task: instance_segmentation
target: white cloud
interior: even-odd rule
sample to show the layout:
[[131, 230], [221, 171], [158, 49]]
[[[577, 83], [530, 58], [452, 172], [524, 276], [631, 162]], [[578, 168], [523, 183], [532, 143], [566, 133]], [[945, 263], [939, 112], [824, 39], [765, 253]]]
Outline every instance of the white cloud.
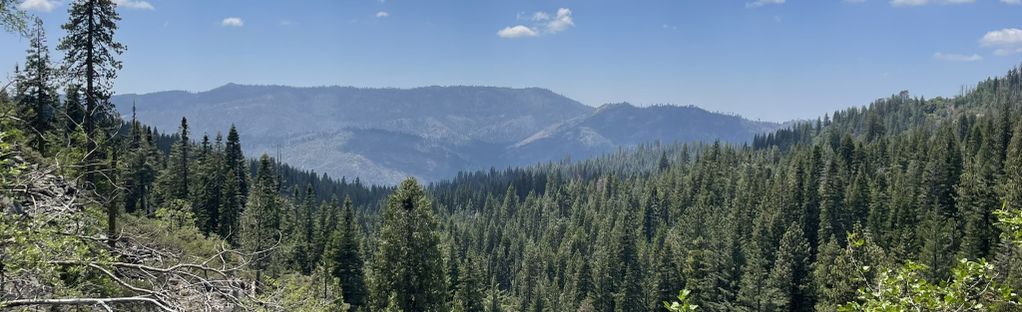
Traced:
[[967, 55], [950, 53], [946, 53], [936, 52], [933, 57], [938, 60], [944, 61], [961, 62], [971, 62], [983, 60], [982, 56], [977, 54]]
[[286, 20], [281, 20], [279, 23], [280, 26], [284, 26], [285, 27], [295, 25], [296, 23], [290, 20], [288, 20], [284, 19]]
[[237, 17], [230, 17], [223, 19], [221, 23], [222, 26], [233, 27], [240, 27], [244, 26], [244, 22], [241, 18]]
[[25, 0], [16, 7], [21, 10], [34, 11], [45, 12], [49, 12], [53, 10], [57, 5], [57, 1], [53, 0]]
[[565, 8], [559, 8], [556, 15], [549, 23], [546, 24], [546, 28], [549, 33], [555, 33], [563, 31], [569, 28], [574, 26], [572, 15], [572, 10]]
[[1022, 29], [1014, 28], [1007, 28], [988, 32], [979, 40], [979, 44], [983, 47], [994, 48], [993, 53], [994, 55], [1005, 56], [1022, 53]]
[[507, 27], [497, 32], [497, 35], [502, 38], [514, 38], [535, 37], [540, 36], [538, 32], [531, 28], [523, 25], [517, 25], [512, 27]]
[[389, 17], [389, 13], [385, 11], [380, 11], [375, 14], [375, 16], [378, 18], [384, 18]]
[[[531, 26], [523, 25], [518, 25], [506, 27], [497, 32], [498, 36], [504, 38], [513, 38], [536, 37], [544, 35], [552, 35], [566, 30], [574, 26], [572, 11], [567, 8], [559, 8], [554, 15], [546, 12], [536, 12], [524, 19], [534, 22]], [[518, 13], [517, 19], [523, 20], [523, 13]]]
[[975, 2], [975, 0], [891, 0], [890, 5], [897, 7], [917, 6], [921, 6], [931, 4], [951, 5], [952, 4], [970, 4]]
[[780, 5], [785, 3], [785, 0], [758, 0], [751, 2], [747, 2], [745, 5], [746, 8], [754, 8], [761, 7], [767, 5]]
[[997, 46], [1001, 47], [1018, 45], [1022, 45], [1022, 29], [1014, 28], [1006, 28], [1001, 30], [991, 31], [985, 34], [979, 41], [981, 45], [986, 47]]
[[671, 30], [677, 30], [678, 28], [677, 26], [668, 24], [662, 24], [662, 29]]
[[1022, 4], [1022, 0], [1001, 0], [1001, 2], [1006, 4], [1013, 5], [1017, 5]]
[[553, 34], [562, 32], [570, 28], [574, 27], [574, 20], [571, 19], [571, 10], [562, 7], [562, 8], [557, 9], [557, 16], [547, 24], [547, 31]]
[[133, 0], [114, 0], [113, 2], [119, 7], [131, 9], [151, 10], [155, 10], [153, 5], [147, 1]]

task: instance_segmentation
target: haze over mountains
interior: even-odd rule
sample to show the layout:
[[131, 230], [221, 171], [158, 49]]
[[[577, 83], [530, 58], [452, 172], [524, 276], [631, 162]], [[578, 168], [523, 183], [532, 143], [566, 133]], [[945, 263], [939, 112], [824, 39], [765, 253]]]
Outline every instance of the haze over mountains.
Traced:
[[429, 181], [450, 177], [459, 171], [561, 160], [567, 157], [579, 159], [652, 141], [675, 142], [713, 141], [746, 142], [756, 134], [777, 129], [780, 125], [776, 123], [751, 121], [735, 116], [710, 112], [693, 106], [668, 106], [636, 107], [629, 104], [610, 104], [595, 108], [541, 88], [518, 89], [491, 87], [428, 87], [409, 89], [370, 89], [347, 87], [314, 87], [256, 86], [230, 84], [204, 92], [169, 91], [138, 95], [128, 94], [115, 96], [112, 100], [122, 114], [130, 114], [133, 103], [141, 121], [168, 133], [176, 131], [182, 116], [187, 117], [194, 138], [226, 131], [232, 123], [239, 129], [248, 157], [268, 152], [293, 165], [338, 177], [358, 177], [366, 183], [393, 184], [410, 175]]

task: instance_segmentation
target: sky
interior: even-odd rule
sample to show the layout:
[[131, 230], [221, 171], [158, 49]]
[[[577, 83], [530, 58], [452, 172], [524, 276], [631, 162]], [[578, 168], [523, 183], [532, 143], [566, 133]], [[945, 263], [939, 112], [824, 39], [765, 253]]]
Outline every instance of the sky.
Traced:
[[[121, 57], [124, 66], [114, 87], [118, 94], [175, 90], [204, 91], [229, 83], [303, 86], [412, 87], [439, 85], [474, 85], [546, 88], [591, 106], [625, 101], [640, 106], [659, 104], [692, 105], [760, 120], [781, 121], [810, 118], [907, 90], [919, 97], [951, 96], [985, 78], [1001, 75], [1022, 62], [1022, 0], [518, 0], [514, 1], [472, 0], [116, 0], [122, 20], [115, 38], [129, 47]], [[70, 0], [19, 0], [19, 7], [44, 19], [51, 47], [57, 45]], [[9, 34], [0, 34], [0, 67], [12, 68], [24, 58], [28, 40]]]

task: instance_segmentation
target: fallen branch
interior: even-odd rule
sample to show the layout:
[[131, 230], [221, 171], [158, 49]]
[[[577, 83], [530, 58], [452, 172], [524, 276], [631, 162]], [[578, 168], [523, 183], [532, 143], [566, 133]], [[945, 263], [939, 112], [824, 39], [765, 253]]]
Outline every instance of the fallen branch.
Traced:
[[163, 311], [172, 312], [177, 311], [162, 304], [157, 300], [141, 296], [135, 296], [133, 297], [92, 298], [74, 298], [52, 299], [20, 299], [0, 302], [0, 308], [10, 308], [24, 306], [46, 305], [47, 306], [74, 305], [99, 305], [103, 307], [108, 311], [114, 311], [109, 304], [140, 303], [152, 304]]

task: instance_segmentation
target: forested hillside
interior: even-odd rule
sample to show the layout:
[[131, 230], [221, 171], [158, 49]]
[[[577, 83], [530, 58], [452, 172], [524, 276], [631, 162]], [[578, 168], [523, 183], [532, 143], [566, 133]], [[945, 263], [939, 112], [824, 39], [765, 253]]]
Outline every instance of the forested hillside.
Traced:
[[253, 161], [242, 154], [242, 134], [228, 127], [226, 136], [195, 136], [182, 118], [176, 135], [162, 135], [135, 119], [121, 120], [109, 100], [122, 46], [116, 40], [118, 15], [111, 0], [72, 1], [67, 36], [59, 40], [70, 82], [55, 79], [41, 23], [5, 25], [26, 30], [30, 43], [23, 69], [0, 97], [0, 309], [19, 311], [236, 311], [692, 311], [1018, 311], [1022, 286], [1022, 79], [1019, 67], [952, 98], [923, 99], [906, 92], [761, 136], [749, 143], [648, 144], [582, 161], [464, 173], [426, 186], [410, 178], [392, 188], [371, 187], [292, 168], [264, 155]]
[[529, 165], [571, 158], [582, 159], [652, 141], [687, 143], [719, 139], [725, 142], [738, 143], [749, 141], [755, 135], [777, 129], [780, 125], [768, 122], [754, 122], [739, 117], [706, 111], [698, 108], [663, 105], [642, 108], [623, 103], [594, 108], [545, 89], [462, 86], [385, 89], [342, 87], [313, 87], [309, 88], [228, 84], [208, 91], [198, 92], [171, 91], [154, 93], [116, 95], [110, 100], [125, 118], [135, 113], [139, 120], [162, 131], [177, 129], [181, 117], [188, 118], [195, 134], [212, 133], [236, 126], [246, 144], [246, 152], [255, 155], [267, 152], [296, 167], [322, 172], [337, 177], [359, 177], [369, 184], [395, 185], [409, 175], [428, 182], [449, 178], [461, 171]]

